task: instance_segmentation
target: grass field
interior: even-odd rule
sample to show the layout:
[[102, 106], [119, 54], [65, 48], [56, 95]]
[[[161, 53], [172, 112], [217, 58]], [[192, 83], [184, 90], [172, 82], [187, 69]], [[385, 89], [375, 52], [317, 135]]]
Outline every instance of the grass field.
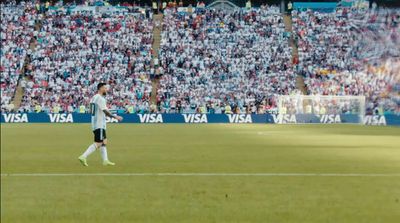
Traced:
[[[1, 223], [92, 222], [210, 222], [339, 223], [396, 223], [400, 222], [400, 128], [345, 125], [258, 125], [211, 124], [199, 125], [170, 124], [158, 125], [110, 124], [107, 129], [109, 158], [118, 165], [111, 167], [102, 167], [99, 152], [89, 156], [89, 167], [80, 166], [77, 158], [93, 140], [90, 126], [85, 124], [1, 124]], [[171, 175], [155, 175], [169, 172]]]

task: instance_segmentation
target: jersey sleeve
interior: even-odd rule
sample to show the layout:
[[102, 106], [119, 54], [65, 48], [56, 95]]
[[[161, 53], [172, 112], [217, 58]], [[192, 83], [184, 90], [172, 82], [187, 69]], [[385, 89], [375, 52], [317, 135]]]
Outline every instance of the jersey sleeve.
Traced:
[[106, 102], [106, 100], [101, 98], [98, 100], [98, 105], [101, 111], [102, 109], [102, 111], [106, 109], [107, 109]]

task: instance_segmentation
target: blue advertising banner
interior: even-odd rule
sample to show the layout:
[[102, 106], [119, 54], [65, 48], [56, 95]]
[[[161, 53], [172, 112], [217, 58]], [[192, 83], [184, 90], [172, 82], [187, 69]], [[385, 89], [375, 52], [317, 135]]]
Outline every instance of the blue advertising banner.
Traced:
[[[400, 126], [400, 115], [369, 115], [362, 117], [352, 114], [347, 114], [337, 115], [331, 114], [325, 115], [303, 114], [294, 115], [286, 114], [277, 115], [265, 114], [252, 115], [250, 114], [120, 114], [124, 119], [122, 123], [260, 123], [283, 124], [312, 123], [330, 124], [339, 123], [349, 123], [369, 125], [395, 125]], [[91, 123], [91, 115], [78, 113], [60, 114], [34, 113], [1, 113], [1, 123]], [[119, 123], [115, 118], [107, 118], [107, 122], [112, 123]]]
[[360, 123], [362, 119], [359, 115], [353, 114], [344, 114], [340, 115], [330, 114], [323, 115], [305, 114], [300, 114], [296, 115], [297, 122], [295, 123], [320, 123], [324, 124], [345, 123]]
[[[273, 123], [275, 118], [268, 114], [262, 115], [237, 114], [119, 114], [124, 118], [123, 123]], [[30, 113], [1, 113], [1, 123], [90, 123], [91, 119], [90, 114], [73, 113], [65, 114]], [[115, 119], [111, 118], [107, 118], [107, 122], [119, 122]]]
[[378, 115], [377, 121], [377, 125], [395, 125], [400, 126], [400, 117], [399, 115], [395, 115], [389, 114], [391, 115], [379, 116]]

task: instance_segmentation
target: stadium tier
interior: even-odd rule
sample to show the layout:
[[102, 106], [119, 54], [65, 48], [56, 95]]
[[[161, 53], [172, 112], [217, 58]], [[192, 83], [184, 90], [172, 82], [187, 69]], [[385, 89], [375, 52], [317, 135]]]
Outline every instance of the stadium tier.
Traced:
[[158, 93], [158, 99], [161, 104], [162, 112], [169, 112], [182, 111], [186, 113], [200, 112], [204, 113], [206, 109], [221, 113], [221, 108], [227, 105], [231, 106], [235, 112], [240, 113], [246, 112], [247, 107], [249, 112], [253, 106], [266, 98], [273, 100], [275, 95], [294, 94], [296, 81], [291, 62], [292, 49], [289, 45], [288, 37], [285, 33], [285, 28], [282, 15], [277, 7], [269, 7], [251, 10], [227, 12], [212, 10], [202, 10], [194, 15], [177, 13], [173, 10], [167, 10], [164, 14], [163, 32], [161, 42], [160, 59], [166, 73], [161, 78]]
[[400, 66], [399, 11], [384, 9], [377, 11], [351, 11], [347, 9], [339, 9], [332, 13], [320, 13], [315, 11], [293, 12], [293, 23], [298, 43], [299, 59], [298, 72], [304, 76], [308, 94], [313, 95], [363, 95], [367, 97], [367, 111], [377, 108], [387, 111], [397, 112], [399, 105], [399, 92], [394, 87], [399, 84], [400, 76], [399, 70]]
[[152, 21], [140, 14], [102, 13], [83, 12], [70, 15], [64, 12], [54, 12], [50, 11], [43, 17], [41, 29], [36, 37], [37, 41], [36, 48], [31, 56], [31, 62], [27, 73], [29, 80], [25, 85], [25, 92], [22, 104], [22, 109], [29, 110], [31, 106], [38, 104], [48, 111], [56, 106], [65, 111], [72, 112], [81, 105], [88, 106], [89, 101], [96, 84], [101, 81], [109, 83], [112, 88], [109, 95], [111, 109], [120, 109], [129, 104], [139, 107], [143, 106], [148, 107], [148, 103], [151, 86], [149, 78], [151, 58], [152, 30]]
[[[370, 9], [340, 8], [328, 13], [309, 10], [293, 10], [291, 16], [282, 12], [279, 7], [263, 5], [256, 8], [240, 8], [225, 10], [203, 7], [178, 8], [173, 4], [161, 9], [161, 20], [155, 19], [152, 8], [122, 7], [101, 7], [61, 5], [36, 5], [30, 2], [23, 2], [19, 4], [7, 3], [2, 5], [1, 37], [2, 41], [1, 60], [1, 112], [44, 112], [55, 113], [88, 112], [90, 96], [94, 94], [96, 84], [104, 80], [111, 87], [107, 97], [110, 109], [123, 113], [249, 113], [256, 114], [275, 113], [279, 110], [277, 100], [280, 95], [311, 95], [366, 96], [366, 114], [398, 114], [400, 110], [400, 76], [399, 72], [400, 62], [400, 11], [395, 9]], [[20, 97], [16, 97], [18, 89], [22, 89]], [[156, 32], [156, 25], [162, 31]]]
[[34, 31], [35, 21], [37, 14], [32, 3], [28, 3], [25, 5], [9, 5], [6, 7], [1, 6], [1, 48], [0, 52], [1, 58], [0, 72], [1, 88], [1, 112], [5, 111], [6, 105], [11, 111], [14, 107], [9, 107], [11, 101], [14, 96], [16, 87], [17, 87], [20, 76], [23, 72], [25, 60], [28, 53], [30, 51], [29, 46]]

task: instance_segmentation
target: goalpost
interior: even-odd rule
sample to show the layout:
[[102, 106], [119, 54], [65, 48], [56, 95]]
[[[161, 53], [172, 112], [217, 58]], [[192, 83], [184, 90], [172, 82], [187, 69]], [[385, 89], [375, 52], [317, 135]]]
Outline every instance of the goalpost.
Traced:
[[320, 117], [324, 117], [328, 115], [351, 115], [358, 118], [358, 123], [362, 123], [365, 115], [365, 96], [339, 96], [305, 95], [283, 95], [278, 97], [278, 113], [281, 115], [306, 115]]

